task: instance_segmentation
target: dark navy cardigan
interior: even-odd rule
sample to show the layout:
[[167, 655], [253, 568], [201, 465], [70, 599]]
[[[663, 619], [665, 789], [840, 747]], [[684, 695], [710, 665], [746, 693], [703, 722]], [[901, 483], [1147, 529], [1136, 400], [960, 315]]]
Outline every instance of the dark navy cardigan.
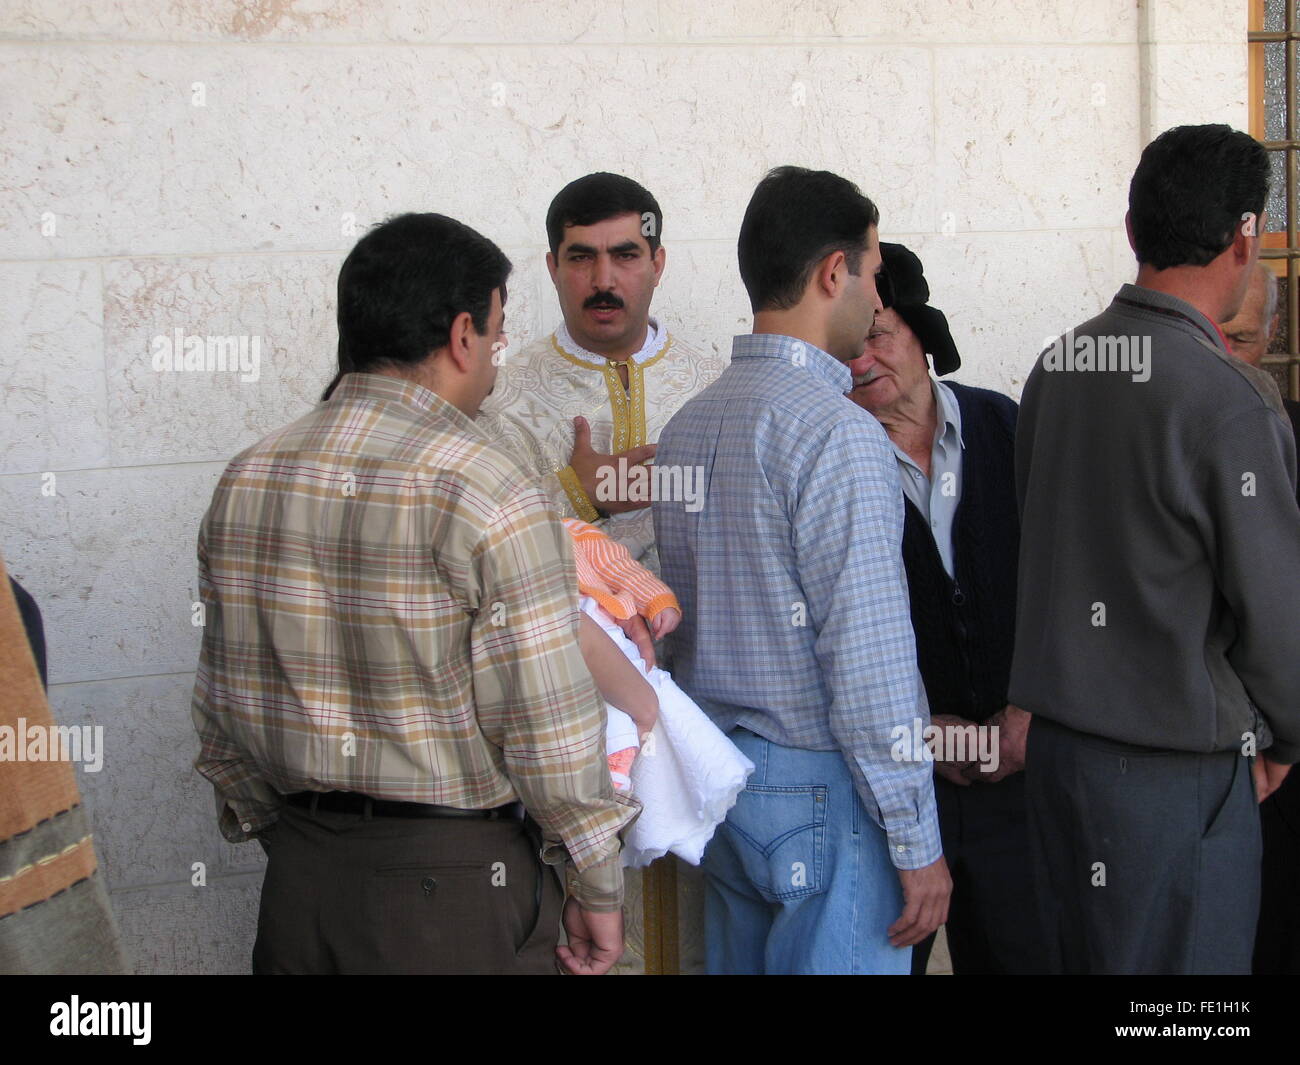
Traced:
[[962, 455], [962, 492], [953, 522], [954, 580], [945, 572], [931, 529], [916, 507], [906, 499], [903, 550], [919, 664], [932, 714], [952, 714], [979, 722], [1005, 707], [1014, 640], [1019, 523], [1014, 475], [1014, 446], [1018, 406], [1012, 399], [993, 391], [946, 382], [956, 396], [961, 415]]

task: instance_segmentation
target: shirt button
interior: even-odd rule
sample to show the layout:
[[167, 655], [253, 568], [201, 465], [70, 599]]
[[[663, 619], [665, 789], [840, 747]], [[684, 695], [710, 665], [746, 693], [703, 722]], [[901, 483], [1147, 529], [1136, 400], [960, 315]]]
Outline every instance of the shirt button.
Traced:
[[907, 849], [905, 845], [896, 845], [896, 852], [900, 853], [904, 853]]
[[251, 823], [244, 823], [241, 825], [241, 829], [246, 832], [252, 832], [252, 827]]

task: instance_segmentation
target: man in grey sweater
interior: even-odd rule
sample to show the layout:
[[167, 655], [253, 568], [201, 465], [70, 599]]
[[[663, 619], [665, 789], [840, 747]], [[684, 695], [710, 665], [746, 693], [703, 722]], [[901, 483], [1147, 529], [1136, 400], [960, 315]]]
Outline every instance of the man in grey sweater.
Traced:
[[1136, 284], [1123, 286], [1106, 311], [1052, 343], [1040, 356], [1024, 390], [1017, 439], [1017, 486], [1022, 514], [1017, 633], [1009, 700], [1035, 715], [1028, 742], [1026, 780], [1036, 878], [1055, 969], [1067, 972], [1249, 972], [1259, 897], [1260, 829], [1256, 803], [1277, 787], [1300, 752], [1300, 516], [1295, 504], [1297, 451], [1270, 376], [1231, 357], [1218, 325], [1237, 314], [1257, 259], [1268, 175], [1266, 152], [1256, 141], [1223, 125], [1170, 129], [1145, 149], [1130, 186], [1127, 228], [1139, 265]]

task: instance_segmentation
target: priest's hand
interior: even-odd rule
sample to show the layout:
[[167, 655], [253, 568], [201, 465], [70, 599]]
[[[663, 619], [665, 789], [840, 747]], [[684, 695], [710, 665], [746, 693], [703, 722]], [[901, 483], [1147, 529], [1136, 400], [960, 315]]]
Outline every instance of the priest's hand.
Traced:
[[[598, 509], [611, 513], [631, 511], [650, 506], [649, 492], [644, 501], [630, 502], [616, 497], [626, 494], [626, 479], [619, 479], [619, 460], [624, 458], [626, 471], [654, 457], [657, 446], [651, 444], [638, 446], [622, 452], [607, 454], [596, 452], [591, 446], [591, 430], [586, 418], [579, 416], [574, 418], [575, 439], [570, 464], [590, 502]], [[615, 487], [615, 498], [601, 498], [597, 493], [598, 485], [603, 484]], [[607, 488], [600, 496], [610, 496]], [[608, 470], [602, 476], [602, 468]]]

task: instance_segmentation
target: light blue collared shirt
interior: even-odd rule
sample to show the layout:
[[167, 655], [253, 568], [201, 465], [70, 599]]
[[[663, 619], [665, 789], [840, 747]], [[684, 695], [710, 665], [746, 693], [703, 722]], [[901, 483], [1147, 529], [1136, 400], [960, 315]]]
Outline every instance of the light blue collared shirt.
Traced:
[[955, 577], [952, 538], [953, 523], [962, 488], [962, 455], [961, 416], [956, 397], [946, 385], [936, 379], [930, 378], [938, 410], [938, 422], [931, 452], [931, 472], [928, 478], [921, 469], [900, 447], [894, 446], [903, 492], [916, 507], [930, 527], [944, 567], [949, 577]]
[[682, 604], [683, 620], [668, 639], [675, 678], [725, 732], [738, 724], [782, 746], [842, 752], [865, 807], [887, 833], [891, 858], [897, 868], [916, 869], [941, 856], [931, 763], [893, 758], [897, 729], [928, 725], [929, 711], [917, 665], [905, 571], [901, 557], [903, 503], [892, 445], [876, 419], [844, 397], [853, 384], [847, 366], [811, 344], [777, 334], [736, 336], [731, 363], [718, 379], [684, 405], [661, 432], [655, 465], [696, 467], [703, 471], [704, 505], [691, 513], [682, 502], [655, 500], [653, 514], [663, 576]]

